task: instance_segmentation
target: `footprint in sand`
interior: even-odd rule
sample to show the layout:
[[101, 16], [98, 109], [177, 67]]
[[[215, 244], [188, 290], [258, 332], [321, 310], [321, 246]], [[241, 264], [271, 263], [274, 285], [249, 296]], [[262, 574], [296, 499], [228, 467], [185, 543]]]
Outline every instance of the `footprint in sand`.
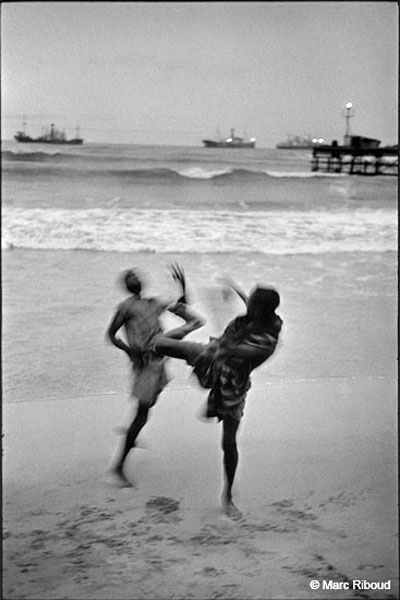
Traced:
[[343, 581], [348, 582], [349, 578], [343, 573], [342, 573], [332, 565], [322, 554], [303, 555], [297, 564], [292, 559], [291, 564], [284, 565], [282, 568], [286, 569], [294, 573], [298, 573], [308, 578], [321, 579], [334, 579], [338, 581]]
[[274, 508], [281, 519], [292, 528], [299, 526], [305, 526], [317, 529], [321, 528], [316, 524], [317, 518], [311, 511], [311, 507], [305, 507], [305, 510], [300, 510], [295, 507], [293, 500], [287, 499], [274, 502], [269, 505]]
[[275, 506], [279, 508], [285, 508], [292, 507], [294, 503], [293, 502], [292, 500], [284, 499], [285, 500], [277, 501], [272, 503], [271, 506]]
[[210, 577], [215, 577], [225, 573], [225, 571], [223, 570], [219, 570], [211, 566], [207, 566], [202, 569], [201, 574]]
[[152, 498], [146, 502], [145, 508], [146, 512], [146, 519], [155, 522], [172, 522], [181, 521], [182, 519], [179, 513], [180, 511], [180, 503], [173, 499], [161, 496]]

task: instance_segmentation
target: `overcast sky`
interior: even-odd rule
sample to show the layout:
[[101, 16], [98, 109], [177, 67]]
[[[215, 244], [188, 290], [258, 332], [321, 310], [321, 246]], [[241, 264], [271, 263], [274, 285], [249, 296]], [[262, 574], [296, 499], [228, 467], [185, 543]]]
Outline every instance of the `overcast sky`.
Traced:
[[215, 136], [217, 128], [226, 135], [233, 126], [237, 133], [256, 137], [258, 146], [272, 146], [289, 134], [314, 133], [330, 141], [335, 138], [342, 141], [345, 127], [343, 113], [345, 103], [353, 102], [355, 113], [351, 121], [352, 133], [379, 138], [384, 143], [397, 143], [398, 37], [398, 2], [370, 2], [145, 2], [1, 2], [2, 139], [10, 138], [21, 125], [23, 114], [27, 119], [27, 133], [40, 134], [43, 127], [52, 122], [72, 135], [78, 123], [86, 142], [114, 142], [201, 145], [201, 138]]

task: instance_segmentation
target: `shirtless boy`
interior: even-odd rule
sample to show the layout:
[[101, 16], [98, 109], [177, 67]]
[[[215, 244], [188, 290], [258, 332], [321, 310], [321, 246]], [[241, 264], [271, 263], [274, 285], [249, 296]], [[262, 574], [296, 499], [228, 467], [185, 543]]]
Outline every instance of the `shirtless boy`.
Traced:
[[[124, 446], [112, 471], [120, 486], [127, 487], [132, 485], [124, 474], [124, 467], [126, 459], [130, 451], [135, 445], [137, 436], [147, 422], [150, 410], [155, 404], [158, 397], [168, 382], [165, 366], [166, 359], [152, 349], [156, 337], [162, 333], [160, 318], [165, 311], [169, 311], [185, 320], [185, 325], [169, 332], [170, 338], [181, 339], [204, 324], [203, 320], [190, 310], [187, 304], [186, 285], [183, 270], [176, 264], [171, 267], [172, 276], [181, 288], [181, 295], [179, 299], [173, 302], [160, 300], [155, 297], [142, 297], [142, 280], [138, 272], [132, 269], [125, 271], [122, 275], [122, 282], [130, 294], [119, 306], [107, 330], [107, 336], [110, 342], [127, 354], [132, 363], [134, 379], [132, 391], [132, 395], [138, 400], [137, 412], [126, 433]], [[126, 341], [117, 334], [121, 328], [125, 333]]]

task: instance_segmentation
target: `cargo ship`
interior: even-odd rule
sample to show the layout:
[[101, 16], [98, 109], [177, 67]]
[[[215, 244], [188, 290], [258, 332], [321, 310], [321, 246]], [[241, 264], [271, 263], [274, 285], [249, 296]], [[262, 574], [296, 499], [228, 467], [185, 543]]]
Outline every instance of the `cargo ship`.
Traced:
[[250, 138], [247, 142], [242, 138], [235, 135], [235, 130], [231, 128], [230, 136], [224, 139], [214, 140], [207, 140], [209, 139], [201, 140], [206, 148], [254, 148], [256, 143], [256, 138]]
[[42, 135], [38, 137], [34, 138], [30, 136], [25, 133], [25, 126], [23, 131], [19, 131], [15, 134], [14, 138], [17, 142], [28, 143], [56, 144], [81, 145], [84, 141], [79, 135], [79, 128], [77, 128], [76, 137], [67, 140], [65, 133], [56, 129], [54, 124], [51, 124], [49, 131]]

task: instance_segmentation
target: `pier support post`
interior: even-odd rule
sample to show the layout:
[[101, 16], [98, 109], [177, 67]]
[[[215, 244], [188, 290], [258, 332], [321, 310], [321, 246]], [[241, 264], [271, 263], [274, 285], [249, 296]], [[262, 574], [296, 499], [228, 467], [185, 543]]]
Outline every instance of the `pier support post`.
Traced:
[[331, 159], [329, 156], [327, 159], [326, 168], [326, 172], [330, 172], [331, 170]]
[[324, 146], [322, 147], [313, 149], [311, 164], [312, 171], [324, 170], [328, 173], [340, 173], [353, 174], [365, 176], [382, 175], [398, 175], [398, 158], [396, 161], [397, 150], [397, 146], [389, 146], [382, 148], [378, 148], [366, 146], [365, 148], [357, 146], [350, 147]]

